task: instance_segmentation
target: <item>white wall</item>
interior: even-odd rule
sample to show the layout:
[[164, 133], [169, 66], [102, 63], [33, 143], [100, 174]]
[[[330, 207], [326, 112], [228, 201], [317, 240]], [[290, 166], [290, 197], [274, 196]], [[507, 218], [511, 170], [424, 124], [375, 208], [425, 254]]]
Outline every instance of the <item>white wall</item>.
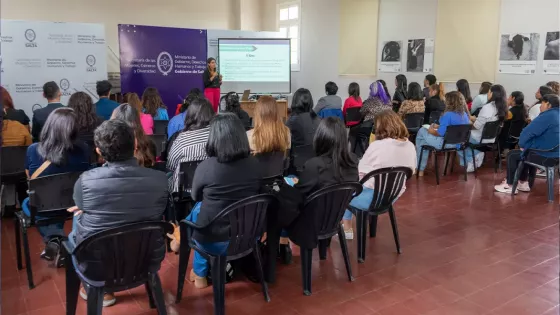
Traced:
[[233, 5], [233, 0], [214, 0], [210, 2], [198, 0], [66, 0], [6, 0], [1, 2], [0, 18], [5, 19], [51, 21], [96, 23], [104, 23], [107, 41], [110, 48], [115, 52], [117, 56], [108, 51], [108, 71], [119, 71], [119, 63], [118, 56], [119, 52], [117, 24], [132, 24], [162, 26], [190, 28], [219, 29], [233, 29], [237, 22]]
[[262, 4], [263, 0], [240, 0], [240, 10], [239, 14], [240, 24], [240, 30], [258, 31], [262, 30]]

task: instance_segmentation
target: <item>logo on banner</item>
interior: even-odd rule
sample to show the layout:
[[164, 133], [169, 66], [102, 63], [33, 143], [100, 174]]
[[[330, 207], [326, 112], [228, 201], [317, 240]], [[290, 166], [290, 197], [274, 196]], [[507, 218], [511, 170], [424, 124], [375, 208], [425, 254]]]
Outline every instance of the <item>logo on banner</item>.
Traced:
[[69, 80], [64, 78], [65, 79], [61, 79], [60, 83], [60, 87], [62, 90], [62, 95], [65, 96], [70, 96], [71, 94], [71, 93], [67, 91], [70, 89], [70, 82]]
[[35, 42], [36, 38], [36, 34], [34, 30], [32, 29], [27, 29], [25, 32], [25, 38], [27, 39], [28, 43], [25, 43], [25, 47], [37, 47], [37, 43]]
[[86, 58], [86, 62], [89, 67], [85, 70], [88, 72], [96, 72], [97, 70], [95, 66], [96, 64], [96, 59], [94, 55], [88, 55]]
[[165, 76], [166, 76], [172, 71], [173, 67], [173, 58], [168, 52], [164, 51], [159, 54], [159, 55], [157, 59], [157, 67], [160, 72]]

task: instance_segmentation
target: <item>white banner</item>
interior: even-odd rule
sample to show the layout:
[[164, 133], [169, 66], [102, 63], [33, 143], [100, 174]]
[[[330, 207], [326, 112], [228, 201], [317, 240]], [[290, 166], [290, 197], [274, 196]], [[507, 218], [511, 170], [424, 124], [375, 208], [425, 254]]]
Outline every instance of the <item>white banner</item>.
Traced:
[[498, 72], [500, 73], [517, 74], [524, 74], [528, 75], [535, 74], [537, 63], [540, 34], [536, 33], [512, 33], [510, 34], [502, 34], [500, 41], [500, 52]]
[[402, 64], [402, 41], [387, 41], [383, 43], [382, 50], [380, 56], [379, 66], [378, 68], [379, 72], [383, 72], [396, 73], [401, 72]]
[[545, 46], [543, 60], [543, 73], [548, 74], [555, 75], [560, 74], [560, 32], [556, 31], [557, 32], [547, 32], [545, 39]]
[[62, 103], [66, 104], [71, 94], [78, 91], [84, 91], [91, 95], [95, 102], [98, 98], [95, 87], [96, 81], [107, 79], [105, 30], [103, 24], [67, 23], [32, 21], [0, 20], [1, 38], [0, 58], [1, 78], [0, 84], [10, 92], [16, 108], [24, 110], [31, 119], [33, 110], [44, 106], [46, 102], [42, 95], [42, 86], [49, 81], [55, 81], [59, 86], [62, 93]]

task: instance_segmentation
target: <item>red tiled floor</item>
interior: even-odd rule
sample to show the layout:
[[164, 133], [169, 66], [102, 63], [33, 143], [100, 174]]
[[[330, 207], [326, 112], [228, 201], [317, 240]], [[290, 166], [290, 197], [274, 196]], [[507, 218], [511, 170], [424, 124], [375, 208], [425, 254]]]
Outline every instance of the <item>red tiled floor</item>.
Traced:
[[[559, 246], [558, 203], [549, 204], [546, 199], [546, 184], [538, 178], [532, 194], [519, 194], [513, 201], [509, 196], [492, 193], [492, 186], [504, 178], [504, 173], [495, 175], [490, 169], [483, 169], [476, 180], [472, 174], [465, 183], [460, 173], [443, 177], [440, 186], [436, 186], [433, 172], [427, 172], [425, 178], [409, 180], [407, 191], [395, 205], [401, 237], [402, 255], [396, 255], [389, 219], [386, 215], [379, 218], [377, 238], [367, 238], [367, 255], [365, 264], [358, 264], [356, 257], [356, 241], [349, 241], [350, 252], [355, 282], [349, 282], [346, 277], [344, 263], [337, 240], [333, 241], [326, 261], [319, 261], [316, 252], [312, 263], [313, 296], [302, 296], [299, 251], [294, 247], [294, 263], [289, 266], [279, 266], [277, 283], [269, 285], [271, 303], [264, 302], [259, 285], [240, 279], [226, 286], [226, 311], [232, 315], [302, 315], [306, 314], [335, 315], [463, 315], [504, 314], [559, 315]], [[12, 315], [64, 314], [65, 304], [65, 271], [48, 266], [38, 257], [42, 248], [41, 239], [34, 228], [30, 232], [32, 263], [36, 288], [28, 290], [25, 270], [18, 271], [16, 267], [13, 220], [3, 220], [1, 227], [1, 273], [1, 314]], [[183, 299], [177, 306], [173, 303], [176, 287], [178, 256], [169, 253], [162, 265], [160, 273], [170, 314], [213, 314], [212, 288], [197, 290], [189, 283], [185, 284]], [[104, 309], [103, 314], [116, 315], [153, 315], [158, 313], [150, 309], [144, 287], [117, 294], [117, 305]], [[86, 302], [79, 300], [77, 314], [85, 314]]]

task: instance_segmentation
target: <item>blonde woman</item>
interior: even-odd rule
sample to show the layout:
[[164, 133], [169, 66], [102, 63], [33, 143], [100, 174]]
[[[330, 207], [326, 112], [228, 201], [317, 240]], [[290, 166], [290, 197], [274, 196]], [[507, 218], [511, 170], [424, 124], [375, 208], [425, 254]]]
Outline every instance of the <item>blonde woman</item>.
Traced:
[[276, 101], [272, 96], [263, 96], [258, 99], [256, 106], [255, 115], [253, 118], [254, 122], [254, 129], [247, 131], [247, 134], [251, 150], [253, 155], [275, 152], [286, 152], [290, 147], [291, 137], [289, 128], [284, 124], [281, 118]]

